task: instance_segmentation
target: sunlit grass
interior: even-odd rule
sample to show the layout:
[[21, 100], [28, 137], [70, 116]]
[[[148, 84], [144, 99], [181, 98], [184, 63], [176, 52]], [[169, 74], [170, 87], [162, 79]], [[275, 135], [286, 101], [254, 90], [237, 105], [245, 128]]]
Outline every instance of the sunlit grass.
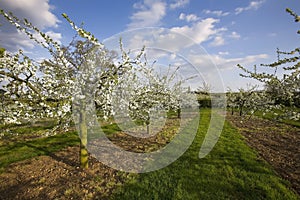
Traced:
[[268, 164], [258, 157], [256, 152], [246, 145], [242, 137], [235, 128], [228, 123], [225, 124], [222, 134], [217, 144], [211, 153], [203, 159], [198, 158], [199, 150], [209, 125], [210, 115], [209, 110], [202, 110], [200, 126], [196, 137], [193, 143], [185, 154], [176, 161], [167, 167], [157, 171], [137, 175], [135, 179], [131, 179], [128, 183], [118, 189], [114, 196], [110, 199], [298, 199], [297, 195], [287, 188], [289, 183], [279, 178]]

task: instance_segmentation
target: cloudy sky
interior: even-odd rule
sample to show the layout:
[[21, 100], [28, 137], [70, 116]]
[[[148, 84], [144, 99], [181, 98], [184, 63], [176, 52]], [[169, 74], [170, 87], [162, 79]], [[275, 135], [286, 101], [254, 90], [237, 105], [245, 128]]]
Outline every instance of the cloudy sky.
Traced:
[[[242, 1], [238, 0], [223, 1], [217, 0], [100, 0], [88, 0], [84, 1], [76, 0], [71, 1], [53, 0], [0, 0], [0, 8], [6, 11], [11, 11], [20, 18], [26, 18], [41, 29], [63, 44], [67, 44], [71, 40], [75, 33], [60, 14], [67, 13], [71, 19], [79, 25], [84, 21], [84, 27], [102, 41], [109, 41], [115, 35], [123, 37], [122, 32], [131, 33], [127, 34], [128, 48], [137, 48], [137, 45], [148, 45], [154, 48], [163, 49], [169, 52], [169, 61], [180, 61], [175, 59], [176, 55], [183, 55], [187, 61], [194, 65], [205, 66], [198, 70], [205, 71], [202, 75], [207, 76], [215, 73], [217, 68], [224, 82], [224, 88], [229, 87], [235, 89], [244, 86], [248, 83], [253, 81], [239, 77], [240, 70], [235, 66], [239, 63], [250, 69], [254, 64], [269, 63], [277, 59], [276, 49], [289, 50], [298, 46], [299, 37], [296, 33], [299, 28], [299, 24], [295, 23], [292, 17], [284, 11], [286, 7], [292, 8], [296, 13], [300, 14], [300, 4], [298, 0], [287, 0], [283, 1], [265, 0]], [[15, 51], [20, 48], [24, 49], [29, 56], [39, 59], [48, 56], [23, 34], [15, 30], [0, 16], [0, 45], [10, 51]], [[210, 67], [202, 63], [207, 62], [208, 57], [215, 66], [208, 74]], [[140, 29], [145, 27], [155, 27], [151, 29]], [[211, 77], [210, 81], [215, 80]]]

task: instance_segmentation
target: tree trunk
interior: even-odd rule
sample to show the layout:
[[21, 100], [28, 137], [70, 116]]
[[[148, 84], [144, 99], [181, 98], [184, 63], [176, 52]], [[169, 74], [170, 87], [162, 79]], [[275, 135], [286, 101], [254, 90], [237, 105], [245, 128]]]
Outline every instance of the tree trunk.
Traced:
[[150, 115], [148, 115], [147, 118], [146, 122], [147, 132], [148, 136], [150, 133]]
[[150, 132], [150, 128], [148, 123], [147, 125], [147, 133], [149, 136]]
[[87, 145], [87, 128], [86, 113], [84, 109], [83, 108], [80, 112], [80, 117], [79, 128], [81, 141], [80, 142], [80, 164], [81, 168], [87, 169], [88, 167], [88, 152], [86, 147]]
[[181, 108], [177, 109], [177, 117], [180, 118], [181, 118], [181, 109], [179, 109]]
[[243, 112], [243, 106], [240, 106], [239, 111], [239, 116], [242, 116]]

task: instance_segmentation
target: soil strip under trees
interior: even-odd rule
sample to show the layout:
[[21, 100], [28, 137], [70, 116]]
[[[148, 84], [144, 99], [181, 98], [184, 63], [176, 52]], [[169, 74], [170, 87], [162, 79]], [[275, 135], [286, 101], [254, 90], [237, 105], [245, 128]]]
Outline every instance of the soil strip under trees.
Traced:
[[91, 157], [90, 160], [90, 167], [87, 171], [80, 168], [78, 163], [79, 157], [79, 146], [69, 147], [61, 151], [48, 156], [41, 156], [15, 163], [11, 164], [4, 173], [0, 173], [0, 199], [6, 200], [21, 199], [86, 199], [108, 199], [108, 197], [116, 186], [123, 183], [126, 177], [121, 175], [118, 171], [104, 165]]
[[[78, 162], [79, 158], [79, 146], [69, 147], [61, 151], [45, 156], [41, 156], [18, 162], [10, 164], [4, 172], [0, 174], [0, 200], [49, 199], [109, 199], [115, 188], [123, 184], [131, 179], [132, 174], [118, 171], [103, 164], [93, 157], [89, 155], [89, 169], [81, 169]], [[179, 120], [175, 119], [168, 119], [166, 127], [158, 134], [145, 139], [139, 139], [121, 132], [109, 136], [110, 140], [115, 144], [125, 149], [135, 152], [145, 152], [154, 151], [166, 145], [176, 133], [175, 129], [178, 128]]]
[[287, 180], [291, 183], [291, 187], [300, 195], [300, 128], [295, 127], [281, 123], [277, 122], [254, 117], [249, 118], [249, 116], [241, 117], [236, 114], [232, 115], [228, 113], [227, 118], [241, 133], [246, 139], [247, 143], [253, 148], [256, 149], [260, 156], [264, 158], [267, 162], [273, 166], [275, 170], [282, 178]]

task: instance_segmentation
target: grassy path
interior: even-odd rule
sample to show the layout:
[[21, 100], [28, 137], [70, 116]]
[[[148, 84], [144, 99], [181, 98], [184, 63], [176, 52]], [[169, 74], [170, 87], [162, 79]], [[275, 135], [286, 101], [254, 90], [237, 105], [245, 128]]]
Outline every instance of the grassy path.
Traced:
[[226, 122], [221, 136], [217, 144], [211, 153], [206, 157], [202, 159], [198, 159], [198, 153], [209, 124], [210, 116], [209, 110], [203, 110], [201, 113], [201, 119], [199, 131], [193, 143], [186, 153], [175, 162], [167, 167], [157, 171], [138, 175], [126, 184], [119, 188], [111, 199], [207, 199], [300, 199], [297, 195], [287, 188], [288, 183], [279, 178], [268, 164], [259, 158], [255, 152], [246, 145], [241, 135], [230, 124]]

